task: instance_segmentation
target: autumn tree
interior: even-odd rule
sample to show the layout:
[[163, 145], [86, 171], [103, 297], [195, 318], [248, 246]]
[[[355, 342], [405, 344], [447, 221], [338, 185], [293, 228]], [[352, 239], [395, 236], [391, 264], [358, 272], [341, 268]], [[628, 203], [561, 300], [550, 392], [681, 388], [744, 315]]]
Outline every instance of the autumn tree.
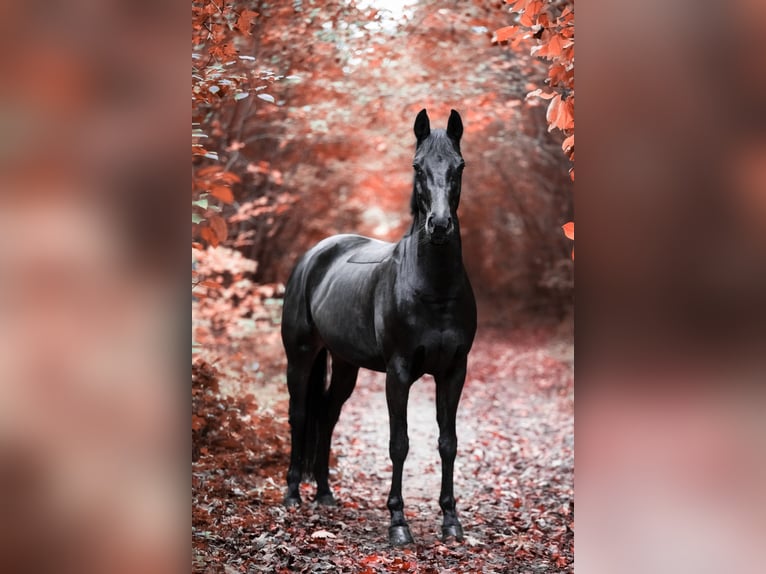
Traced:
[[[216, 247], [228, 237], [227, 222], [221, 214], [222, 207], [235, 201], [231, 186], [240, 182], [240, 176], [230, 170], [232, 155], [238, 151], [237, 142], [227, 143], [227, 134], [220, 129], [222, 116], [235, 104], [250, 97], [256, 88], [254, 80], [264, 83], [272, 79], [252, 67], [255, 57], [240, 54], [240, 47], [251, 33], [251, 28], [259, 13], [248, 8], [248, 2], [217, 0], [192, 1], [192, 195], [194, 236]], [[224, 150], [230, 153], [226, 164], [221, 161]], [[261, 92], [260, 97], [268, 100], [271, 96]]]
[[[546, 60], [548, 65], [547, 76], [544, 87], [540, 87], [528, 93], [527, 98], [541, 98], [549, 101], [546, 116], [550, 131], [557, 129], [565, 135], [561, 148], [572, 163], [570, 170], [570, 177], [574, 182], [574, 108], [575, 96], [574, 73], [574, 0], [504, 0], [510, 6], [509, 10], [516, 15], [516, 24], [503, 27], [495, 31], [494, 40], [500, 43], [507, 42], [515, 48], [528, 45], [532, 55]], [[569, 222], [563, 226], [564, 234], [570, 239], [574, 239], [574, 222]]]

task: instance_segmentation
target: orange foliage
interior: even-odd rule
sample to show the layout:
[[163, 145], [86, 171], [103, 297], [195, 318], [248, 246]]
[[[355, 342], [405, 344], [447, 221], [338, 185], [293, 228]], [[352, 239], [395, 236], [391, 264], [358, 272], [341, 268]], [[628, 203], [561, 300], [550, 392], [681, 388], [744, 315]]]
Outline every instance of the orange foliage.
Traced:
[[[569, 239], [574, 240], [574, 222], [568, 222], [561, 227], [565, 235]], [[574, 259], [574, 249], [573, 247], [571, 254], [572, 259]]]
[[[258, 17], [257, 12], [239, 7], [242, 3], [211, 0], [192, 1], [192, 46], [193, 50], [192, 89], [193, 142], [192, 147], [193, 165], [214, 162], [192, 171], [192, 210], [193, 236], [215, 246], [226, 240], [228, 231], [225, 219], [219, 214], [224, 206], [235, 202], [231, 185], [241, 182], [239, 176], [229, 171], [219, 163], [220, 142], [213, 138], [210, 128], [214, 123], [210, 119], [217, 116], [228, 102], [241, 100], [249, 95], [250, 74], [236, 65], [238, 53], [236, 46], [238, 36], [249, 36], [254, 19]], [[239, 149], [233, 145], [226, 149]]]
[[[546, 80], [547, 90], [539, 88], [529, 93], [527, 97], [538, 97], [549, 100], [546, 116], [550, 131], [557, 128], [566, 136], [562, 144], [562, 149], [569, 159], [574, 163], [574, 0], [506, 0], [512, 13], [518, 14], [519, 26], [507, 26], [496, 30], [494, 40], [498, 42], [510, 42], [515, 49], [524, 39], [535, 39], [536, 44], [530, 48], [530, 54], [550, 61]], [[573, 222], [564, 225], [564, 231], [568, 238], [574, 239]], [[570, 177], [574, 182], [574, 166], [570, 170]], [[568, 227], [571, 223], [571, 236]]]
[[[538, 89], [529, 93], [528, 97], [540, 97], [551, 100], [547, 112], [549, 130], [559, 129], [568, 137], [574, 133], [574, 0], [506, 0], [511, 12], [518, 14], [519, 25], [507, 26], [496, 30], [494, 39], [498, 42], [514, 42], [526, 39], [534, 39], [535, 43], [530, 50], [530, 54], [550, 61], [546, 80], [547, 90]], [[574, 147], [573, 140], [564, 148], [569, 158], [573, 159]]]
[[258, 16], [257, 12], [250, 10], [243, 10], [239, 16], [236, 24], [236, 28], [242, 33], [250, 37], [250, 28], [254, 19]]

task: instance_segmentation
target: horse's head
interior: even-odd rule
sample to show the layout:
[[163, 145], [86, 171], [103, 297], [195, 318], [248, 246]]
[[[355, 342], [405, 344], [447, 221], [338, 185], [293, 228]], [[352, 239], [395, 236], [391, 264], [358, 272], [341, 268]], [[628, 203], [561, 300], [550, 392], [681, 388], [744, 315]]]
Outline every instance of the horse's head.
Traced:
[[457, 210], [460, 197], [462, 172], [465, 164], [460, 152], [460, 139], [464, 130], [459, 113], [452, 109], [446, 130], [440, 129], [431, 130], [428, 116], [424, 108], [417, 115], [414, 126], [417, 143], [413, 165], [415, 172], [411, 208], [420, 229], [428, 241], [435, 244], [446, 244], [458, 235], [457, 220]]

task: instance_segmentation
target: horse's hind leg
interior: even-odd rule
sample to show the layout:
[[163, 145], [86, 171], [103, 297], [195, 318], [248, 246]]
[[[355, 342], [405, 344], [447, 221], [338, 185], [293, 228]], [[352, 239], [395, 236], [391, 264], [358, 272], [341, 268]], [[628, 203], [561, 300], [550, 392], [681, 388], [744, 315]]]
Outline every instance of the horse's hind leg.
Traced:
[[335, 505], [335, 500], [330, 489], [328, 480], [329, 466], [329, 457], [333, 430], [337, 422], [343, 405], [352, 393], [355, 386], [358, 373], [358, 368], [333, 356], [331, 382], [319, 423], [319, 436], [317, 450], [317, 456], [314, 471], [317, 484], [317, 503], [325, 505]]
[[284, 498], [284, 505], [289, 506], [300, 505], [301, 501], [299, 488], [303, 472], [306, 440], [307, 422], [307, 400], [309, 387], [316, 351], [307, 347], [301, 347], [292, 352], [288, 352], [287, 383], [290, 396], [289, 407], [289, 420], [291, 431], [291, 450], [290, 463], [287, 475], [287, 491]]

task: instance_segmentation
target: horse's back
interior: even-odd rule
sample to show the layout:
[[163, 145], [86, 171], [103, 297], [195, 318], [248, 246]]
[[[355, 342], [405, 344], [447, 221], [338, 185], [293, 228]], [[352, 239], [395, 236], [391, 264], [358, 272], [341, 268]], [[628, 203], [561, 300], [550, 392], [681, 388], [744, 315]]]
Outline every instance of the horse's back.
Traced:
[[[319, 242], [304, 255], [297, 265], [294, 273], [304, 277], [311, 284], [316, 285], [316, 281], [323, 278], [331, 273], [339, 273], [353, 275], [357, 272], [355, 265], [367, 265], [379, 263], [387, 260], [392, 256], [396, 244], [354, 234], [341, 234], [328, 237]], [[360, 275], [368, 274], [373, 268], [363, 268], [358, 270]]]

